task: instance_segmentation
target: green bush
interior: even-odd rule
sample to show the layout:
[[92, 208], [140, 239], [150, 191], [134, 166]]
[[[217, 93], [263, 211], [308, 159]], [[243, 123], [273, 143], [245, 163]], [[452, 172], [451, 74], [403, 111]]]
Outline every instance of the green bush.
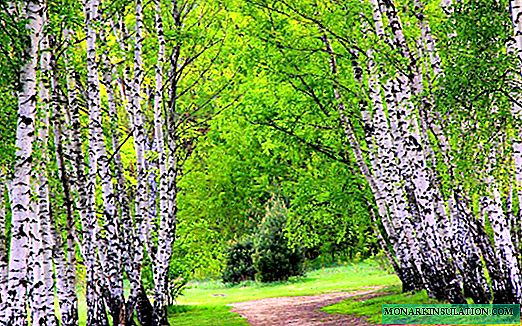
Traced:
[[284, 228], [286, 224], [287, 211], [282, 201], [277, 198], [272, 198], [268, 204], [266, 214], [261, 224], [257, 233], [254, 237], [254, 245], [253, 264], [256, 271], [256, 280], [263, 282], [269, 282], [286, 280], [291, 276], [295, 276], [302, 275], [304, 271], [304, 256], [301, 250], [297, 248], [290, 248], [288, 241], [284, 234]]
[[168, 291], [168, 304], [174, 304], [177, 297], [181, 296], [190, 276], [190, 271], [186, 262], [180, 259], [176, 259], [174, 256], [169, 265], [168, 276], [168, 285], [167, 283]]
[[255, 272], [252, 259], [253, 249], [253, 242], [248, 240], [247, 241], [239, 242], [230, 247], [227, 254], [226, 265], [222, 278], [225, 283], [237, 283], [248, 280], [254, 280]]

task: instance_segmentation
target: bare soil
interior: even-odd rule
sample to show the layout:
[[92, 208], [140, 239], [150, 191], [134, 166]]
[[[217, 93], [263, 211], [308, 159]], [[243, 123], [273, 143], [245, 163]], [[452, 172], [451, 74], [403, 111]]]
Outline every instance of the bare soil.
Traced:
[[271, 298], [250, 301], [230, 304], [233, 308], [232, 311], [237, 313], [246, 318], [249, 324], [253, 326], [277, 326], [282, 325], [304, 326], [327, 325], [331, 326], [342, 325], [351, 325], [356, 326], [371, 325], [365, 318], [351, 315], [329, 314], [321, 311], [320, 308], [333, 304], [350, 297], [359, 296], [365, 296], [365, 300], [370, 297], [386, 294], [377, 292], [381, 287], [372, 287], [365, 290], [354, 292], [339, 292], [310, 296], [283, 297]]

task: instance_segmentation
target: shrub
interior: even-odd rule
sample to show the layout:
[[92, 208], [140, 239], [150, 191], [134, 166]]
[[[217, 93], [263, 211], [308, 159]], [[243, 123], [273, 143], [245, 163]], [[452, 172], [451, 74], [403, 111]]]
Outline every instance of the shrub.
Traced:
[[188, 281], [190, 273], [188, 266], [185, 261], [178, 259], [173, 258], [169, 264], [167, 289], [168, 301], [169, 304], [174, 304], [176, 298], [182, 295], [184, 289]]
[[237, 283], [248, 280], [254, 280], [255, 272], [252, 260], [253, 248], [253, 242], [248, 240], [247, 241], [239, 242], [230, 247], [227, 253], [226, 266], [223, 273], [223, 282], [228, 283]]
[[266, 214], [254, 239], [254, 245], [253, 264], [256, 271], [256, 280], [263, 282], [269, 282], [286, 280], [291, 276], [295, 276], [302, 275], [304, 270], [303, 266], [304, 256], [300, 249], [296, 248], [290, 248], [288, 241], [284, 234], [284, 229], [286, 222], [287, 211], [282, 201], [277, 198], [272, 198], [268, 204]]

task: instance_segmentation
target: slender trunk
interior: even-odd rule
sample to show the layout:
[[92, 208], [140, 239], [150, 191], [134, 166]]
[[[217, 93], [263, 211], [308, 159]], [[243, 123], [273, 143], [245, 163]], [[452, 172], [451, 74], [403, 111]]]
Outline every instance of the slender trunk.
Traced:
[[[147, 205], [148, 209], [145, 221], [147, 228], [152, 231], [157, 222], [158, 214], [157, 204], [158, 200], [158, 186], [157, 181], [158, 161], [147, 158], [145, 159], [145, 163], [147, 174]], [[150, 233], [147, 237], [147, 248], [150, 248], [149, 257], [153, 264], [156, 262], [156, 248]], [[152, 137], [146, 137], [146, 152], [150, 153], [157, 152], [156, 140]], [[154, 265], [153, 268], [153, 274], [154, 272]]]
[[12, 237], [11, 241], [7, 284], [8, 292], [6, 315], [10, 323], [14, 325], [27, 325], [27, 313], [26, 309], [27, 297], [27, 262], [29, 247], [30, 224], [35, 218], [31, 200], [32, 192], [30, 178], [32, 168], [33, 144], [35, 136], [36, 101], [37, 95], [36, 76], [38, 52], [38, 47], [41, 37], [43, 25], [43, 18], [45, 7], [42, 1], [34, 0], [28, 2], [26, 12], [27, 23], [26, 27], [29, 34], [29, 42], [25, 51], [26, 62], [22, 67], [20, 73], [21, 88], [18, 94], [18, 116], [16, 136], [16, 159], [12, 181], [11, 198], [12, 216], [11, 227]]
[[49, 186], [46, 167], [49, 162], [48, 147], [49, 118], [50, 110], [50, 94], [49, 90], [50, 82], [50, 64], [51, 56], [47, 35], [42, 40], [40, 46], [41, 53], [40, 58], [40, 63], [41, 73], [39, 85], [39, 98], [42, 104], [41, 109], [41, 116], [38, 133], [38, 142], [40, 149], [39, 164], [34, 169], [36, 173], [35, 184], [38, 195], [38, 205], [35, 223], [32, 224], [30, 235], [32, 239], [29, 261], [33, 286], [30, 292], [31, 321], [35, 321], [39, 324], [52, 325], [56, 325], [57, 323], [54, 311], [54, 282], [52, 268], [52, 240], [50, 232], [51, 215], [50, 208]]
[[70, 141], [66, 143], [67, 154], [71, 159], [72, 163], [71, 166], [70, 181], [71, 191], [78, 195], [78, 205], [77, 205], [80, 223], [85, 224], [87, 212], [87, 198], [86, 185], [87, 183], [85, 169], [86, 171], [86, 166], [84, 154], [82, 149], [81, 130], [81, 125], [79, 115], [79, 108], [76, 85], [74, 78], [76, 73], [67, 65], [67, 59], [66, 62], [66, 68], [68, 71], [66, 78], [67, 82], [67, 98], [66, 115], [69, 119], [69, 128], [65, 130]]
[[381, 90], [378, 78], [378, 72], [374, 62], [372, 53], [370, 50], [367, 54], [368, 58], [368, 69], [370, 72], [368, 83], [370, 95], [374, 110], [373, 124], [376, 143], [378, 144], [377, 158], [378, 158], [377, 164], [382, 170], [381, 176], [385, 177], [385, 187], [381, 191], [387, 194], [386, 197], [394, 215], [394, 220], [398, 230], [400, 241], [401, 251], [404, 256], [402, 260], [408, 270], [409, 279], [409, 284], [403, 285], [403, 291], [421, 289], [425, 283], [423, 279], [421, 265], [422, 260], [420, 255], [418, 242], [416, 239], [412, 223], [412, 216], [408, 208], [406, 192], [402, 185], [401, 173], [398, 167], [392, 140], [390, 136], [391, 131], [388, 122], [384, 109], [381, 94]]
[[[107, 263], [106, 272], [109, 283], [110, 298], [108, 304], [110, 311], [113, 320], [121, 320], [125, 318], [124, 313], [123, 273], [122, 262], [123, 251], [120, 234], [121, 226], [118, 216], [116, 195], [113, 188], [112, 175], [105, 145], [103, 141], [98, 145], [100, 149], [101, 178], [103, 199], [104, 203], [105, 227], [108, 251], [107, 252]], [[104, 68], [102, 75], [102, 82], [106, 89], [109, 112], [116, 112], [116, 104], [114, 94], [114, 89], [112, 83], [112, 66], [109, 60], [108, 53], [104, 52], [102, 55], [102, 60]], [[102, 30], [100, 38], [105, 43], [104, 34]], [[100, 125], [100, 134], [104, 133], [103, 132]], [[117, 124], [111, 127], [118, 128]]]
[[495, 246], [500, 268], [504, 275], [508, 276], [511, 283], [512, 290], [510, 303], [520, 302], [522, 294], [521, 282], [517, 254], [513, 245], [510, 228], [503, 209], [500, 191], [498, 189], [496, 181], [492, 175], [492, 168], [496, 163], [496, 151], [492, 150], [489, 156], [488, 168], [486, 172], [486, 182], [490, 195], [483, 197], [483, 206], [488, 216], [493, 231]]
[[[516, 92], [513, 94], [514, 100], [512, 104], [512, 115], [516, 122], [515, 125], [515, 136], [513, 139], [513, 151], [512, 155], [515, 173], [515, 190], [517, 195], [519, 208], [518, 215], [518, 225], [514, 228], [520, 230], [515, 234], [522, 235], [522, 167], [522, 128], [520, 125], [520, 121], [522, 118], [522, 96]], [[514, 76], [515, 81], [518, 83], [522, 82], [522, 54], [522, 0], [510, 0], [510, 7], [514, 33], [514, 45], [512, 42], [508, 42], [508, 52], [513, 49], [518, 60], [518, 72]], [[519, 248], [518, 243], [516, 248], [518, 253]]]
[[155, 24], [158, 41], [158, 54], [155, 81], [154, 106], [154, 127], [156, 144], [158, 155], [159, 179], [159, 218], [158, 245], [154, 267], [154, 282], [155, 286], [154, 293], [154, 321], [156, 325], [168, 325], [166, 309], [168, 298], [168, 270], [172, 252], [172, 243], [169, 238], [172, 236], [171, 231], [171, 223], [169, 223], [169, 194], [168, 190], [169, 184], [167, 170], [167, 159], [165, 151], [165, 145], [163, 129], [165, 125], [165, 121], [162, 108], [163, 66], [165, 59], [165, 41], [163, 29], [163, 23], [161, 15], [161, 1], [155, 0], [156, 7]]
[[56, 284], [61, 316], [62, 325], [67, 326], [74, 326], [78, 325], [78, 306], [76, 290], [76, 262], [75, 239], [74, 206], [74, 200], [72, 196], [69, 172], [66, 165], [66, 151], [64, 147], [68, 140], [63, 130], [64, 120], [64, 111], [60, 103], [60, 97], [58, 91], [58, 83], [56, 74], [54, 72], [51, 86], [53, 97], [53, 118], [52, 118], [56, 151], [56, 155], [59, 177], [63, 191], [65, 209], [67, 221], [66, 252], [64, 256], [63, 247], [64, 249], [63, 241], [55, 225], [51, 222], [51, 229], [54, 241], [53, 256], [55, 260], [56, 270]]
[[455, 194], [455, 200], [464, 221], [471, 232], [474, 239], [484, 258], [484, 261], [487, 267], [491, 281], [491, 286], [493, 294], [493, 303], [497, 304], [510, 302], [512, 299], [512, 284], [500, 268], [500, 264], [493, 248], [493, 246], [484, 228], [484, 223], [474, 217], [472, 213], [469, 209], [471, 206], [471, 201], [460, 193], [459, 189], [456, 189]]
[[[353, 131], [353, 127], [346, 114], [346, 110], [339, 90], [335, 80], [337, 75], [337, 65], [334, 53], [329, 41], [323, 32], [322, 40], [329, 55], [329, 59], [331, 72], [334, 77], [334, 94], [341, 120], [341, 124], [343, 127], [351, 148], [354, 154], [358, 167], [370, 186], [375, 198], [380, 216], [383, 221], [388, 214], [387, 204], [385, 200], [385, 196], [379, 187], [378, 181], [372, 174], [364, 159], [362, 151]], [[408, 271], [410, 279], [407, 278], [408, 283], [404, 284], [406, 288], [416, 288], [410, 283], [415, 284], [412, 274], [413, 272], [409, 257], [402, 256], [410, 252], [408, 251], [404, 252], [405, 248], [407, 251], [407, 245], [403, 245], [399, 246], [399, 244], [405, 244], [408, 240], [404, 238], [394, 238], [393, 236], [398, 237], [404, 237], [407, 233], [400, 230], [395, 231], [391, 225], [387, 231], [392, 237], [392, 241], [398, 244], [395, 248], [396, 254], [400, 257], [400, 261], [404, 263], [406, 268], [405, 271]]]
[[[136, 232], [134, 238], [133, 249], [134, 255], [131, 267], [133, 271], [130, 275], [131, 289], [128, 305], [129, 316], [139, 302], [143, 299], [140, 295], [141, 283], [141, 267], [144, 256], [144, 251], [150, 231], [146, 228], [147, 224], [145, 220], [147, 216], [147, 174], [145, 160], [145, 142], [144, 119], [141, 104], [141, 86], [143, 78], [142, 59], [142, 46], [143, 38], [142, 34], [143, 22], [142, 0], [135, 0], [135, 16], [136, 20], [135, 33], [134, 64], [134, 73], [132, 85], [132, 91], [131, 102], [134, 132], [133, 132], [136, 155], [136, 174], [137, 182], [136, 191], [135, 214]], [[140, 320], [142, 324], [147, 322]], [[147, 316], [145, 313], [141, 316]]]
[[102, 298], [101, 279], [97, 278], [97, 252], [99, 228], [96, 213], [96, 180], [99, 168], [99, 158], [101, 154], [99, 146], [102, 143], [99, 125], [101, 121], [100, 96], [100, 91], [97, 62], [96, 61], [96, 44], [97, 34], [95, 29], [98, 19], [98, 6], [99, 4], [97, 0], [87, 0], [85, 3], [85, 17], [87, 52], [87, 106], [89, 110], [89, 172], [86, 187], [87, 198], [84, 226], [84, 243], [87, 291], [86, 295], [87, 307], [87, 324], [94, 326], [103, 326], [108, 325], [105, 307]]
[[[479, 254], [473, 239], [469, 234], [466, 224], [462, 222], [462, 213], [455, 202], [455, 190], [456, 184], [454, 175], [455, 164], [446, 135], [442, 132], [440, 119], [437, 112], [433, 112], [434, 102], [432, 91], [433, 82], [443, 75], [440, 58], [429, 24], [424, 15], [424, 6], [421, 0], [414, 0], [414, 11], [419, 22], [421, 33], [420, 44], [418, 48], [420, 53], [419, 57], [424, 54], [428, 54], [429, 64], [426, 62], [427, 83], [429, 87], [430, 94], [422, 94], [420, 118], [423, 126], [424, 143], [429, 144], [428, 129], [429, 127], [441, 151], [444, 164], [449, 168], [449, 172], [451, 185], [448, 190], [448, 201], [449, 215], [447, 214], [441, 190], [441, 179], [435, 168], [433, 181], [436, 185], [437, 211], [439, 218], [439, 224], [443, 226], [440, 231], [445, 235], [444, 241], [448, 244], [447, 249], [461, 274], [465, 295], [472, 297], [475, 303], [483, 303], [491, 301], [491, 295], [484, 274]], [[428, 156], [432, 162], [432, 166], [437, 166], [438, 162], [433, 150], [429, 150]]]
[[[7, 306], [7, 287], [8, 259], [8, 251], [7, 244], [6, 231], [7, 205], [5, 199], [5, 181], [4, 176], [0, 174], [0, 311], [6, 312]], [[0, 316], [0, 325], [5, 325], [7, 321], [5, 318], [6, 317], [3, 312]]]
[[[165, 238], [166, 241], [165, 248], [169, 248], [167, 254], [171, 255], [171, 250], [173, 242], [175, 238], [176, 230], [177, 206], [177, 179], [178, 175], [177, 150], [177, 141], [178, 133], [177, 126], [179, 122], [177, 120], [177, 105], [178, 87], [177, 82], [179, 77], [178, 66], [181, 49], [181, 43], [177, 42], [174, 46], [170, 60], [171, 68], [169, 78], [172, 78], [170, 90], [170, 100], [166, 114], [167, 124], [167, 146], [168, 150], [167, 159], [168, 189], [168, 219], [165, 226], [169, 233]], [[177, 0], [172, 0], [172, 16], [177, 30], [181, 32], [181, 18], [178, 6]], [[169, 267], [163, 267], [168, 270]]]
[[[384, 112], [377, 69], [373, 60], [373, 55], [370, 49], [367, 54], [368, 60], [368, 70], [370, 74], [368, 79], [369, 95], [373, 110], [373, 120], [370, 114], [365, 100], [360, 101], [361, 112], [366, 140], [370, 149], [369, 155], [376, 184], [383, 196], [389, 211], [394, 230], [394, 236], [390, 239], [392, 243], [402, 269], [401, 274], [403, 278], [403, 292], [424, 288], [420, 268], [420, 263], [414, 263], [418, 256], [415, 252], [418, 247], [414, 238], [415, 236], [412, 228], [410, 215], [406, 210], [407, 206], [404, 191], [401, 185], [400, 179], [389, 133], [388, 121]], [[356, 51], [352, 51], [352, 65], [356, 81], [363, 87], [363, 70], [357, 63]], [[327, 48], [332, 56], [331, 47], [327, 42]]]

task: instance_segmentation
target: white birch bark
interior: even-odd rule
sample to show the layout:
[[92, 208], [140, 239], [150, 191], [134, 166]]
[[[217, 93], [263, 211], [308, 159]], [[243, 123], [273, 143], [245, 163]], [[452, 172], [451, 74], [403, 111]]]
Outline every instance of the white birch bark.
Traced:
[[[334, 94], [341, 120], [341, 123], [347, 137], [358, 167], [370, 186], [375, 198], [379, 214], [382, 220], [388, 234], [392, 239], [396, 253], [401, 263], [408, 264], [404, 267], [410, 268], [407, 271], [411, 273], [414, 266], [411, 265], [410, 253], [407, 247], [407, 243], [408, 239], [404, 238], [407, 233], [402, 233], [400, 229], [396, 230], [394, 226], [387, 223], [388, 210], [386, 200], [386, 196], [383, 192], [384, 188], [379, 186], [379, 180], [371, 172], [364, 159], [362, 151], [353, 131], [351, 123], [346, 115], [345, 107], [339, 90], [334, 81], [333, 90], [334, 88]], [[336, 59], [329, 40], [323, 32], [322, 39], [329, 57], [330, 69], [335, 79], [338, 73]], [[409, 281], [415, 282], [414, 279]], [[401, 228], [404, 225], [400, 224]]]
[[28, 325], [26, 308], [27, 298], [27, 262], [29, 247], [30, 222], [35, 218], [31, 200], [32, 192], [30, 178], [32, 168], [33, 144], [35, 137], [36, 100], [37, 96], [36, 73], [37, 68], [38, 48], [42, 33], [45, 7], [44, 2], [37, 1], [28, 1], [26, 10], [27, 26], [29, 41], [25, 53], [26, 63], [21, 67], [20, 78], [22, 87], [18, 94], [18, 116], [16, 136], [16, 145], [17, 149], [11, 193], [12, 221], [12, 232], [7, 283], [8, 289], [6, 316], [12, 325]]
[[84, 226], [84, 243], [87, 291], [86, 295], [87, 305], [87, 324], [95, 326], [107, 326], [108, 322], [101, 294], [101, 280], [97, 278], [97, 256], [98, 236], [99, 228], [96, 213], [96, 180], [99, 169], [99, 163], [100, 151], [99, 144], [103, 143], [99, 130], [98, 124], [101, 123], [100, 94], [100, 90], [98, 70], [96, 59], [96, 45], [97, 33], [95, 29], [98, 19], [98, 8], [99, 4], [97, 0], [86, 0], [84, 4], [87, 52], [87, 105], [89, 112], [89, 171], [86, 186], [87, 198]]
[[[124, 298], [123, 287], [122, 248], [120, 231], [121, 227], [116, 206], [116, 195], [114, 192], [111, 169], [103, 139], [102, 137], [98, 146], [100, 150], [100, 170], [104, 208], [106, 238], [107, 248], [107, 265], [105, 269], [110, 287], [109, 291], [111, 296], [108, 303], [111, 315], [114, 320], [124, 320]], [[114, 89], [112, 83], [112, 66], [109, 60], [108, 54], [105, 50], [101, 57], [104, 68], [102, 75], [102, 82], [106, 90], [109, 112], [116, 112], [116, 104], [114, 94]], [[101, 41], [105, 43], [104, 32], [101, 30], [100, 37]], [[100, 136], [104, 134], [100, 124], [99, 129]], [[112, 125], [112, 128], [117, 128], [117, 125]]]
[[136, 231], [133, 241], [133, 252], [134, 254], [131, 268], [134, 270], [130, 274], [131, 290], [129, 301], [129, 314], [135, 308], [138, 301], [141, 289], [141, 263], [143, 259], [148, 236], [150, 231], [145, 220], [148, 216], [147, 211], [147, 174], [145, 160], [145, 142], [144, 119], [141, 104], [142, 95], [141, 92], [141, 86], [143, 79], [142, 45], [143, 39], [142, 31], [143, 27], [143, 5], [141, 0], [135, 0], [135, 17], [136, 21], [134, 43], [134, 74], [132, 84], [131, 103], [133, 126], [134, 145], [136, 154], [136, 176], [137, 180], [135, 208], [135, 217]]
[[[423, 288], [424, 283], [420, 266], [421, 262], [413, 228], [411, 222], [411, 216], [407, 209], [406, 199], [392, 145], [387, 118], [384, 111], [379, 80], [379, 74], [373, 58], [372, 50], [368, 50], [367, 54], [369, 75], [368, 80], [369, 96], [373, 109], [373, 121], [365, 103], [360, 104], [362, 117], [365, 124], [364, 130], [370, 149], [370, 159], [376, 184], [383, 196], [390, 213], [394, 227], [392, 242], [396, 254], [403, 270], [403, 290], [406, 291]], [[380, 9], [374, 7], [373, 15], [376, 22], [376, 34], [381, 38], [384, 34]], [[358, 66], [357, 59], [352, 58], [352, 64], [356, 81], [363, 87], [362, 68]], [[352, 56], [357, 53], [353, 50]]]
[[400, 177], [401, 174], [398, 168], [390, 130], [383, 105], [377, 71], [370, 51], [368, 54], [368, 66], [370, 73], [369, 82], [370, 96], [374, 110], [373, 124], [375, 132], [375, 139], [378, 146], [377, 156], [378, 160], [377, 164], [381, 167], [384, 178], [384, 187], [381, 191], [387, 195], [386, 200], [392, 209], [394, 222], [398, 230], [399, 243], [401, 247], [400, 252], [404, 256], [400, 261], [406, 264], [410, 272], [412, 279], [410, 280], [412, 289], [417, 289], [426, 283], [422, 275], [422, 261], [419, 250], [419, 245], [415, 237], [416, 233], [413, 227], [411, 214], [408, 210], [408, 206], [405, 191], [403, 187], [403, 182]]
[[[120, 135], [117, 112], [115, 106], [109, 106], [109, 114], [112, 130], [111, 137], [112, 135], [112, 146], [114, 167], [116, 179], [117, 181], [115, 186], [116, 192], [116, 200], [120, 213], [119, 220], [120, 218], [120, 225], [122, 229], [132, 229], [132, 225], [130, 217], [130, 200], [129, 200], [125, 183], [125, 177], [123, 171], [124, 170], [119, 146], [120, 146]], [[128, 250], [131, 248], [122, 238], [126, 232], [122, 232], [120, 239], [123, 252], [121, 257], [123, 266], [128, 266], [130, 261]], [[124, 326], [127, 318], [127, 314], [125, 304], [120, 312], [119, 325]]]
[[[134, 248], [133, 244], [137, 237], [135, 228], [131, 217], [130, 206], [131, 201], [126, 191], [122, 191], [120, 198], [120, 205], [123, 230], [122, 234], [124, 241], [123, 262], [130, 279], [139, 279], [138, 272], [133, 266]], [[131, 96], [132, 90], [132, 85], [129, 81], [130, 67], [128, 67], [122, 71], [122, 75], [119, 79], [121, 98], [125, 105], [128, 114], [132, 117], [133, 111]], [[129, 48], [123, 40], [130, 39], [123, 17], [120, 17], [118, 26], [114, 29], [114, 33], [119, 45], [121, 51], [128, 52]], [[122, 177], [118, 177], [118, 185], [119, 189], [124, 189], [123, 166], [121, 163], [121, 157], [118, 151], [116, 151], [115, 161], [116, 165], [116, 173]], [[117, 125], [116, 118], [117, 120], [116, 112], [111, 113], [113, 124]], [[119, 134], [116, 127], [113, 131], [113, 138], [118, 140]], [[126, 307], [127, 314], [126, 317], [128, 318], [131, 308], [129, 302]], [[121, 36], [116, 32], [119, 31]], [[133, 135], [134, 137], [134, 128]]]
[[522, 285], [520, 276], [520, 272], [517, 255], [512, 241], [510, 228], [503, 209], [501, 195], [493, 175], [493, 168], [496, 163], [496, 150], [492, 149], [489, 155], [488, 161], [488, 167], [486, 170], [486, 182], [490, 195], [484, 196], [482, 204], [488, 216], [491, 226], [493, 230], [495, 246], [500, 268], [504, 275], [509, 275], [509, 279], [511, 283], [511, 299], [513, 303], [518, 302], [522, 299]]
[[49, 189], [46, 166], [49, 162], [48, 149], [48, 140], [50, 105], [50, 95], [49, 91], [50, 81], [50, 64], [51, 56], [47, 36], [44, 36], [40, 44], [40, 63], [41, 73], [39, 85], [39, 98], [42, 104], [41, 109], [41, 117], [38, 132], [38, 144], [40, 148], [39, 164], [34, 168], [36, 175], [35, 181], [38, 197], [38, 202], [34, 221], [31, 226], [31, 247], [29, 261], [32, 278], [32, 287], [30, 293], [31, 320], [39, 324], [52, 325], [57, 325], [54, 310], [54, 283], [52, 267], [52, 239], [50, 233], [51, 212], [50, 207]]
[[[170, 87], [170, 100], [166, 116], [167, 128], [167, 136], [166, 134], [168, 152], [167, 157], [168, 191], [168, 222], [164, 224], [167, 226], [171, 236], [166, 236], [166, 247], [171, 248], [174, 240], [176, 230], [177, 208], [177, 179], [178, 175], [177, 156], [177, 141], [178, 133], [177, 126], [179, 122], [177, 120], [177, 107], [178, 87], [177, 83], [179, 58], [180, 58], [181, 44], [178, 42], [173, 49], [170, 60], [171, 67], [169, 73], [169, 78], [173, 78]], [[181, 32], [182, 24], [177, 0], [172, 0], [172, 16], [177, 30]]]
[[[74, 215], [74, 200], [72, 196], [72, 190], [70, 172], [67, 166], [67, 159], [74, 159], [72, 152], [71, 146], [67, 146], [69, 141], [68, 136], [63, 129], [65, 112], [61, 104], [62, 100], [58, 92], [58, 83], [55, 71], [51, 80], [53, 111], [52, 121], [54, 133], [54, 139], [56, 151], [56, 159], [59, 173], [59, 177], [62, 185], [67, 222], [67, 233], [65, 245], [55, 225], [51, 221], [50, 226], [52, 237], [54, 241], [53, 256], [55, 262], [56, 274], [56, 290], [60, 308], [61, 324], [65, 326], [74, 326], [78, 325], [78, 308], [76, 288], [76, 261], [75, 238], [76, 237]], [[64, 247], [66, 247], [66, 251], [64, 254]], [[71, 120], [69, 117], [69, 124]]]
[[170, 221], [169, 204], [167, 161], [163, 129], [165, 125], [165, 121], [162, 108], [163, 98], [163, 67], [165, 60], [165, 41], [163, 29], [163, 22], [161, 14], [161, 1], [156, 0], [155, 26], [158, 40], [158, 51], [155, 80], [154, 107], [154, 127], [156, 144], [158, 155], [159, 179], [159, 217], [158, 246], [154, 268], [155, 285], [154, 296], [154, 322], [158, 325], [162, 325], [166, 323], [166, 308], [168, 300], [168, 268], [172, 253], [172, 229]]
[[[522, 120], [522, 95], [518, 93], [511, 94], [513, 98], [512, 109], [512, 113], [513, 117], [516, 121], [515, 126], [515, 135], [513, 139], [513, 154], [512, 152], [515, 176], [515, 189], [520, 207], [522, 207], [522, 128], [520, 124]], [[514, 52], [518, 60], [518, 73], [514, 75], [514, 80], [518, 83], [522, 82], [522, 0], [511, 0], [510, 3], [511, 15], [514, 34], [514, 45], [512, 42], [508, 42], [507, 46], [509, 52]], [[522, 210], [519, 209], [518, 220], [519, 225], [517, 226], [519, 230], [522, 230]]]
[[[437, 112], [433, 112], [434, 100], [431, 95], [423, 95], [421, 120], [432, 132], [440, 149], [444, 164], [448, 167], [452, 185], [448, 190], [448, 208], [449, 215], [446, 214], [443, 198], [440, 190], [441, 184], [437, 174], [434, 179], [437, 185], [436, 189], [438, 201], [437, 210], [442, 223], [450, 219], [451, 229], [445, 228], [441, 230], [446, 236], [444, 241], [452, 246], [447, 247], [463, 278], [463, 285], [465, 293], [473, 298], [475, 303], [485, 303], [490, 301], [491, 296], [488, 285], [483, 272], [480, 254], [473, 238], [470, 234], [468, 224], [463, 221], [463, 211], [456, 204], [454, 187], [456, 187], [454, 174], [456, 169], [454, 160], [451, 153], [449, 142], [441, 127], [441, 122]], [[414, 0], [414, 10], [419, 22], [421, 33], [421, 44], [419, 48], [420, 55], [427, 54], [429, 60], [425, 60], [428, 86], [432, 89], [434, 82], [443, 76], [441, 61], [429, 24], [424, 15], [424, 6], [421, 0]], [[434, 167], [437, 161], [432, 149], [429, 154]]]
[[[5, 181], [3, 174], [0, 171], [0, 311], [7, 312], [7, 285], [8, 277], [7, 279], [8, 267], [8, 253], [6, 233], [6, 220], [7, 216], [6, 212], [5, 189], [6, 188]], [[0, 315], [0, 325], [5, 325], [7, 322], [5, 312]]]
[[[423, 144], [416, 113], [411, 102], [411, 94], [419, 94], [422, 90], [422, 84], [415, 57], [411, 53], [406, 42], [400, 21], [392, 1], [382, 1], [382, 5], [386, 10], [388, 21], [393, 37], [394, 46], [408, 62], [407, 75], [398, 74], [396, 93], [398, 106], [397, 112], [388, 112], [397, 120], [396, 141], [399, 146], [398, 155], [400, 167], [406, 181], [407, 191], [419, 209], [421, 217], [418, 237], [427, 243], [425, 250], [430, 250], [430, 254], [425, 254], [427, 265], [436, 269], [428, 275], [429, 282], [433, 292], [439, 298], [446, 298], [453, 302], [465, 302], [456, 275], [452, 270], [451, 263], [443, 250], [444, 244], [439, 234], [439, 229], [437, 223], [437, 208], [433, 201], [436, 196], [433, 183], [433, 176], [427, 164], [423, 146], [429, 146], [429, 144]], [[380, 3], [375, 0], [371, 0], [376, 12]], [[376, 24], [381, 25], [382, 21]]]

